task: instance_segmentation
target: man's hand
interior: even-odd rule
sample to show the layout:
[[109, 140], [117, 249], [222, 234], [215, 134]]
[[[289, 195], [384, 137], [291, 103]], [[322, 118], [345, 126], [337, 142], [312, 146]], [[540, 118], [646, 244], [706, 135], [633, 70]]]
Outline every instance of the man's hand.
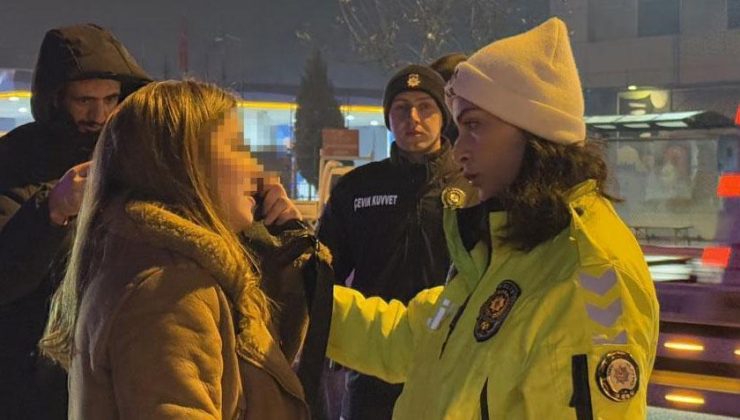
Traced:
[[76, 216], [80, 209], [84, 192], [86, 180], [91, 163], [92, 162], [88, 161], [77, 165], [69, 169], [53, 188], [49, 194], [48, 203], [50, 220], [55, 224], [62, 226], [67, 224], [70, 218]]
[[264, 223], [268, 226], [273, 224], [281, 225], [290, 220], [302, 220], [302, 215], [295, 205], [288, 197], [286, 192], [277, 179], [266, 178], [263, 193], [264, 199], [261, 211], [264, 216]]

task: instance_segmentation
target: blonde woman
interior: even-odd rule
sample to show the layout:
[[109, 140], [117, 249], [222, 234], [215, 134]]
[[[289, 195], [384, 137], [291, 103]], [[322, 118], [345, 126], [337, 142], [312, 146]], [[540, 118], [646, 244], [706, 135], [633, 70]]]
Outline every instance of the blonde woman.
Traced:
[[[95, 150], [68, 271], [52, 303], [52, 313], [40, 348], [69, 370], [70, 419], [159, 419], [308, 418], [308, 411], [301, 386], [269, 328], [270, 306], [258, 283], [254, 265], [236, 237], [254, 221], [256, 183], [263, 169], [241, 144], [243, 140], [234, 97], [216, 87], [191, 81], [150, 83], [121, 103], [105, 126]], [[265, 222], [279, 224], [301, 216], [279, 185], [270, 185], [264, 195]]]

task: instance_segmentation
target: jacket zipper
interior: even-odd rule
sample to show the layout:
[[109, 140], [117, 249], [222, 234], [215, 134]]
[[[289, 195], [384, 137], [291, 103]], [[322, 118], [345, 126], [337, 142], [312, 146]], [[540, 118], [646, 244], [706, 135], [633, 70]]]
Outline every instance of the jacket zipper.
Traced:
[[577, 420], [593, 420], [592, 402], [590, 392], [587, 355], [581, 354], [572, 356], [572, 384], [573, 392], [569, 406], [575, 408]]
[[486, 379], [482, 390], [480, 396], [480, 400], [481, 420], [489, 420], [490, 418], [489, 410], [488, 406], [487, 385], [488, 380]]
[[472, 294], [471, 293], [460, 307], [451, 321], [449, 327], [447, 335], [445, 339], [441, 348], [439, 358], [441, 359], [449, 339], [451, 335], [455, 328], [458, 321], [465, 309]]

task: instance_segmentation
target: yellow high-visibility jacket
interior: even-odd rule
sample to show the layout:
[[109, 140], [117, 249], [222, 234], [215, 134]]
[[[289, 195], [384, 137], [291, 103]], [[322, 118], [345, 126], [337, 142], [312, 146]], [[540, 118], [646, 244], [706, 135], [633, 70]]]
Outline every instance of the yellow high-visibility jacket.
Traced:
[[[482, 240], [469, 253], [461, 242], [454, 210], [445, 213], [445, 228], [454, 266], [448, 285], [422, 291], [406, 306], [397, 301], [385, 302], [377, 298], [366, 298], [354, 290], [336, 286], [328, 356], [347, 367], [396, 383], [406, 383], [394, 410], [394, 419], [432, 420], [437, 419], [645, 419], [647, 387], [656, 353], [659, 307], [644, 257], [634, 237], [607, 200], [598, 194], [594, 181], [586, 181], [573, 189], [568, 200], [573, 222], [558, 235], [527, 253], [516, 251], [493, 239], [492, 252]], [[505, 221], [505, 212], [489, 213], [492, 239]]]

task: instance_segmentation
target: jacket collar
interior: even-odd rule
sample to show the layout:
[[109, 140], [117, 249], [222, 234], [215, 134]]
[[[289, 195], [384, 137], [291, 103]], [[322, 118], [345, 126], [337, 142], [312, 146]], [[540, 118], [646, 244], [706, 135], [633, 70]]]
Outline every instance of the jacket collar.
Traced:
[[453, 158], [451, 142], [442, 136], [441, 149], [426, 156], [424, 163], [412, 163], [394, 141], [391, 146], [390, 162], [395, 165], [406, 167], [425, 167], [428, 179], [445, 175], [460, 171], [461, 170]]
[[129, 201], [124, 203], [124, 199], [117, 199], [106, 211], [103, 216], [105, 225], [113, 232], [123, 237], [173, 251], [190, 259], [214, 277], [232, 303], [237, 314], [236, 325], [237, 353], [243, 358], [270, 372], [289, 392], [300, 399], [304, 398], [303, 389], [262, 316], [256, 310], [251, 296], [258, 290], [258, 278], [247, 259], [230, 253], [224, 240], [219, 236], [179, 215], [161, 203], [138, 201]]
[[[486, 201], [470, 208], [458, 209], [444, 208], [443, 223], [451, 259], [455, 266], [465, 277], [471, 283], [467, 285], [472, 290], [479, 280], [483, 273], [471, 254], [481, 242], [486, 244], [490, 253], [491, 248], [496, 246], [495, 234], [507, 223], [507, 213], [496, 199]], [[566, 194], [566, 202], [570, 210], [572, 218], [570, 229], [577, 235], [587, 237], [587, 233], [579, 216], [579, 208], [588, 206], [589, 197], [594, 197], [598, 190], [596, 180], [587, 180], [571, 188]], [[603, 260], [603, 252], [595, 248], [590, 252]], [[504, 248], [498, 248], [496, 252], [498, 258], [503, 258]], [[593, 243], [590, 239], [576, 242]]]
[[173, 251], [190, 259], [214, 277], [234, 305], [237, 312], [250, 318], [254, 316], [249, 293], [258, 288], [258, 278], [247, 259], [229, 252], [225, 242], [221, 237], [179, 215], [173, 210], [160, 203], [132, 200], [124, 203], [124, 199], [116, 199], [106, 210], [103, 216], [105, 223], [111, 231], [125, 238]]

